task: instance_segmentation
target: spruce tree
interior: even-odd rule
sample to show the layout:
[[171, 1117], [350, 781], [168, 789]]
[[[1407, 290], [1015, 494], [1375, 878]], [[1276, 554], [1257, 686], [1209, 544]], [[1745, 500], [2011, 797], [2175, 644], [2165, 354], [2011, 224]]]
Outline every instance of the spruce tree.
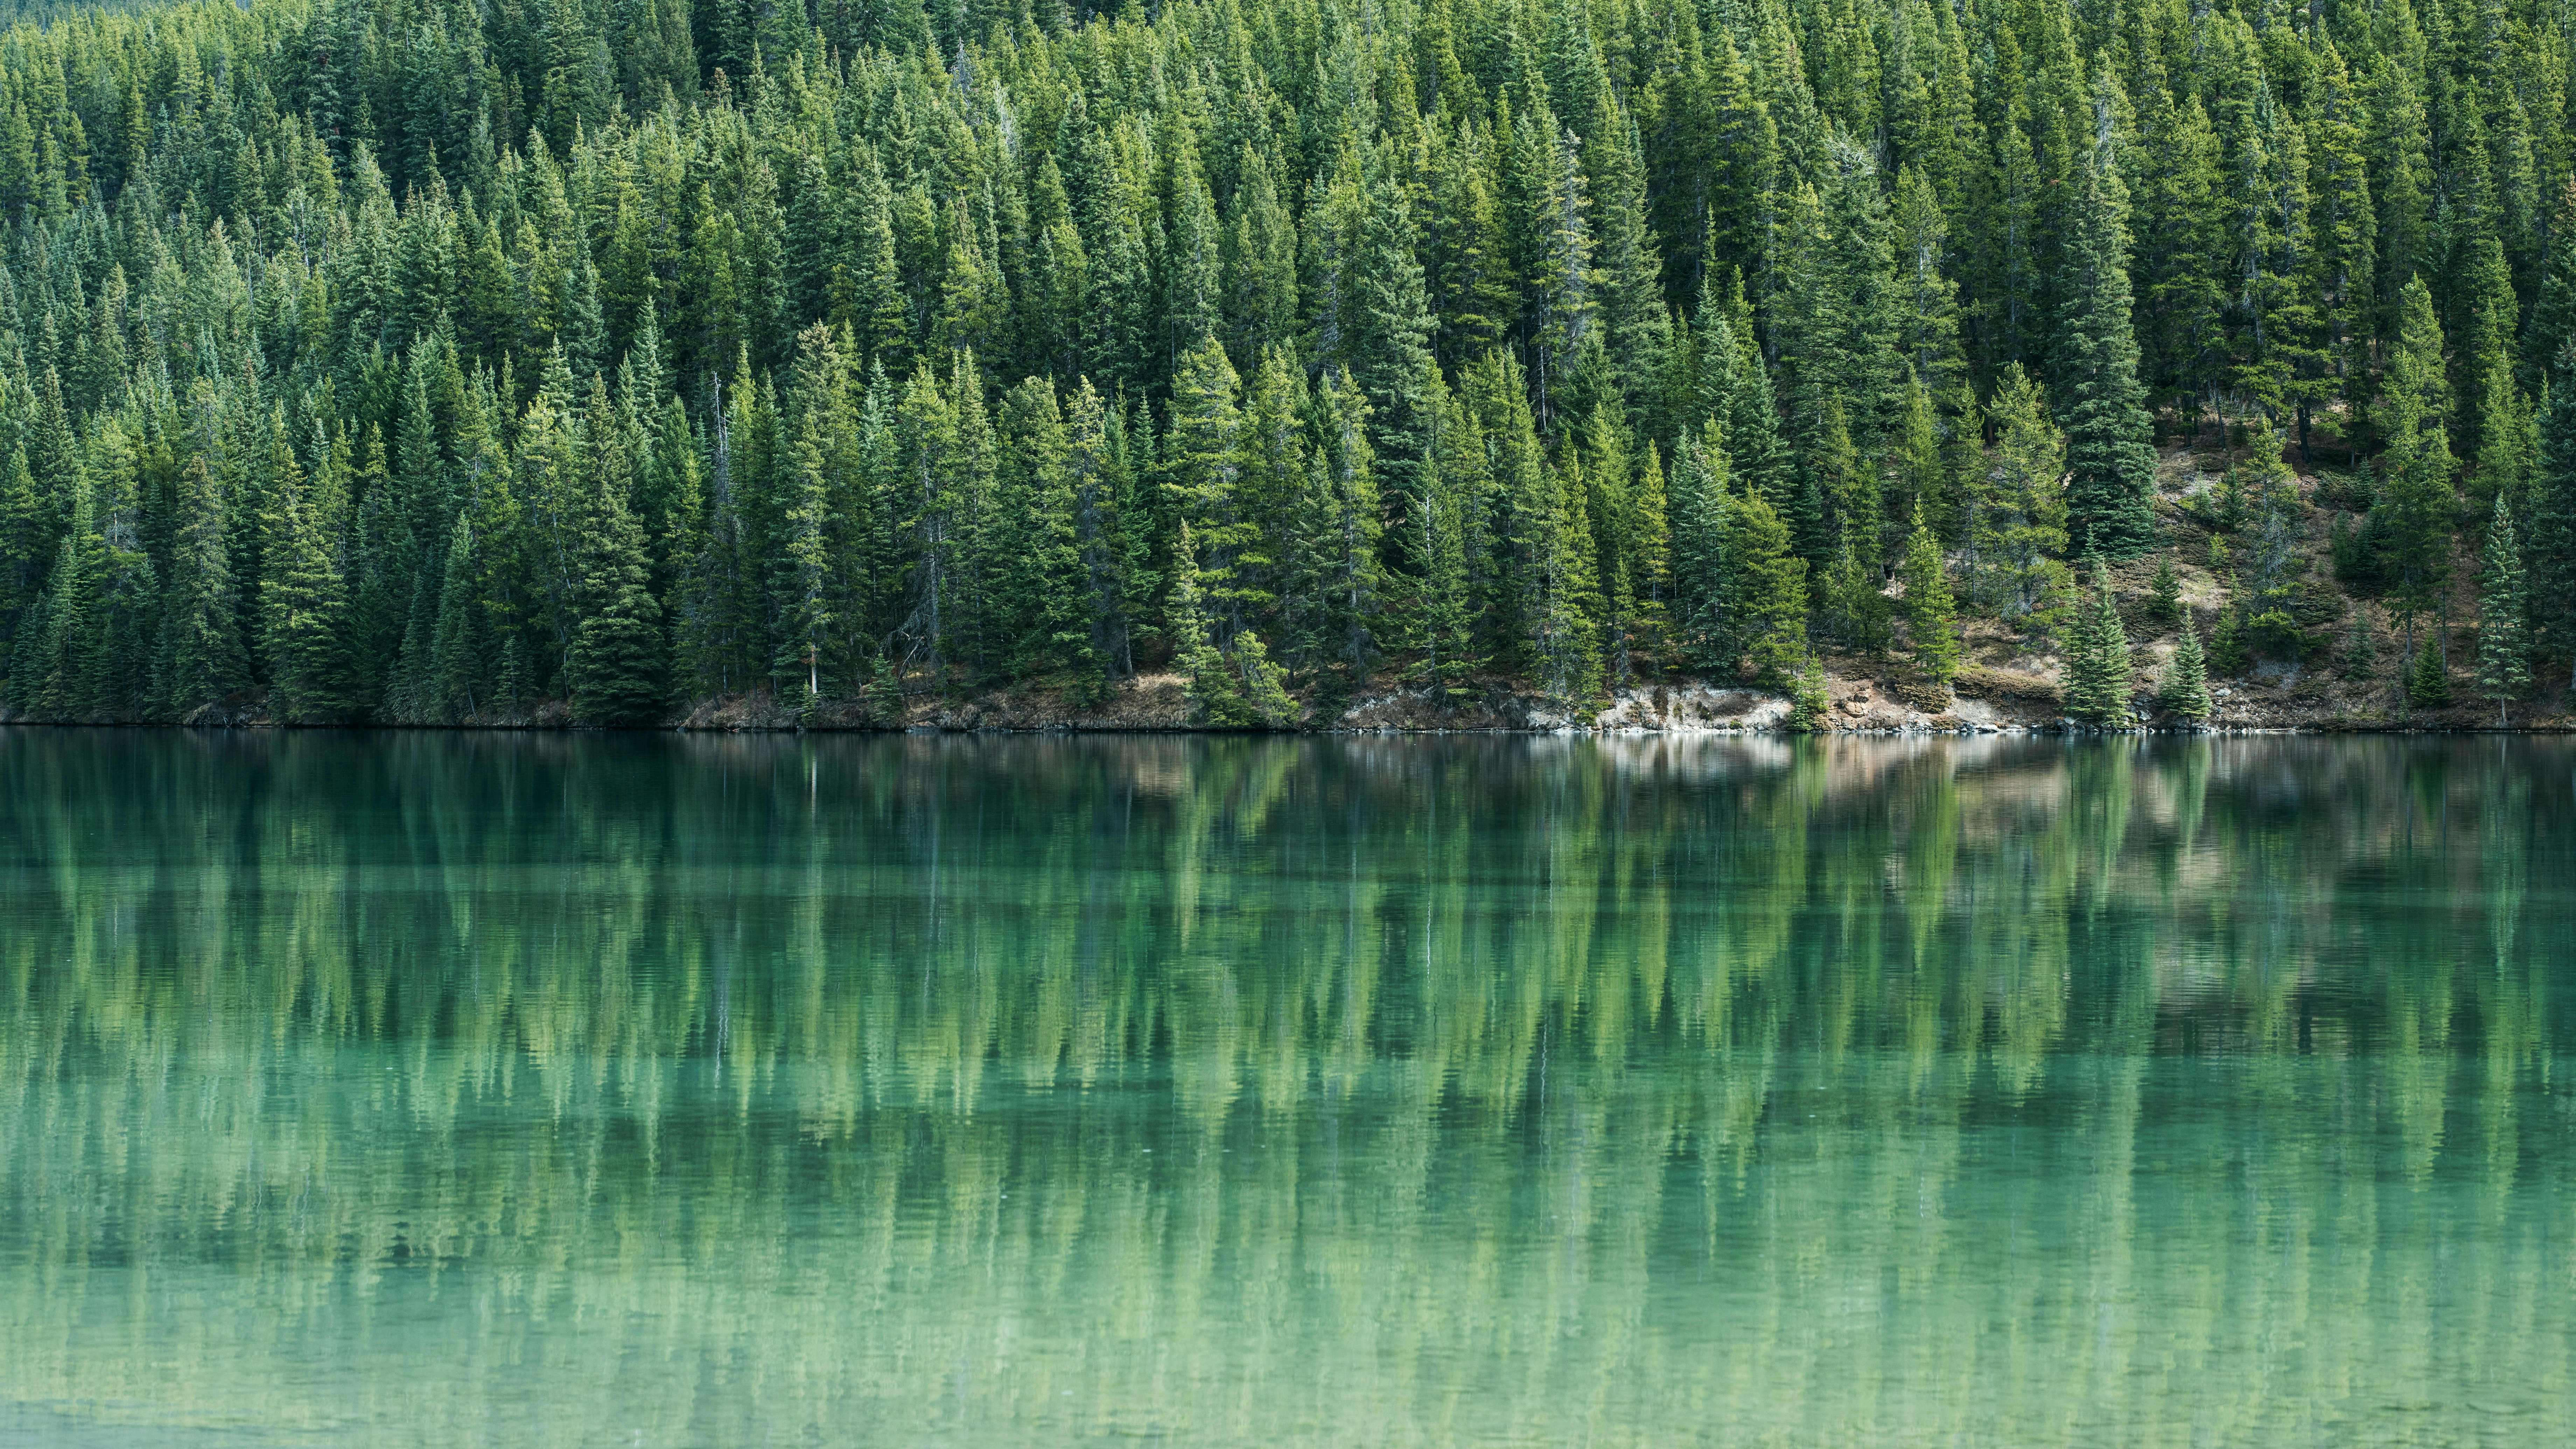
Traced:
[[2065, 496], [2058, 483], [2066, 453], [2065, 437], [2048, 420], [2035, 387], [2019, 368], [2006, 372], [1989, 411], [2000, 441], [1970, 490], [1967, 550], [1974, 597], [1981, 609], [2033, 635], [2048, 633], [2058, 621], [2067, 584], [2067, 570], [2059, 556], [2067, 547]]
[[[2526, 540], [2531, 621], [2534, 647], [2544, 655], [2568, 661], [2567, 687], [2576, 690], [2576, 349], [2565, 349], [2553, 361], [2543, 389]], [[2576, 243], [2567, 250], [2576, 256]]]
[[1908, 647], [1918, 671], [1928, 683], [1945, 692], [1957, 675], [1963, 652], [1957, 628], [1955, 603], [1939, 544], [1918, 507], [1901, 571]]
[[661, 606], [650, 590], [651, 567], [643, 529], [629, 506], [631, 475], [622, 446], [594, 448], [576, 558], [580, 617], [567, 658], [567, 678], [576, 718], [586, 723], [616, 725], [649, 723], [660, 715], [668, 698], [669, 646], [663, 628]]
[[2408, 657], [2413, 659], [2416, 621], [2438, 608], [2448, 585], [2455, 496], [2453, 486], [2454, 464], [2446, 428], [2447, 392], [2443, 369], [2443, 343], [2429, 290], [2420, 277], [2407, 282], [2401, 295], [2397, 334], [2377, 418], [2389, 441], [2378, 466], [2382, 484], [2372, 521], [2379, 531], [2383, 576], [2391, 580], [2390, 603], [2404, 622]]
[[240, 630], [228, 550], [224, 498], [202, 454], [191, 458], [181, 476], [180, 527], [174, 540], [159, 659], [159, 700], [165, 714], [181, 721], [246, 686], [250, 672]]
[[[1449, 470], [1441, 467], [1433, 472], [1434, 483], [1412, 517], [1416, 535], [1413, 551], [1422, 564], [1417, 593], [1415, 637], [1422, 656], [1414, 672], [1443, 704], [1455, 703], [1468, 695], [1467, 679], [1478, 663], [1474, 649], [1473, 616], [1467, 555], [1468, 503], [1461, 490], [1449, 481]], [[1452, 417], [1441, 425], [1443, 430], [1473, 426], [1451, 403]]]
[[1738, 607], [1738, 623], [1751, 678], [1775, 687], [1788, 688], [1807, 662], [1807, 562], [1793, 551], [1786, 523], [1758, 493], [1750, 493], [1733, 503], [1729, 543]]
[[23, 444], [12, 448], [5, 467], [0, 469], [0, 660], [4, 660], [22, 622], [43, 584], [43, 569], [50, 559], [48, 523]]
[[2507, 499], [2500, 496], [2495, 500], [2483, 556], [2479, 602], [2479, 683], [2481, 696], [2497, 703], [2499, 727], [2507, 723], [2507, 704], [2529, 686], [2526, 579], [2520, 548]]
[[2339, 676], [2347, 680], [2366, 680], [2375, 674], [2380, 647], [2369, 606], [2356, 600], [2350, 607], [2350, 619], [2336, 663]]
[[2159, 694], [2160, 704], [2168, 712], [2194, 722], [2206, 721], [2215, 710], [2208, 685], [2205, 658], [2196, 627], [2187, 619]]
[[1794, 733], [1812, 733], [1824, 729], [1830, 704], [1827, 678], [1821, 663], [1812, 652], [1802, 651], [1782, 684], [1789, 696], [1790, 708], [1785, 719], [1785, 728]]
[[2132, 299], [2127, 264], [2126, 190], [2106, 157], [2087, 159], [2074, 178], [2074, 232], [2066, 241], [2059, 330], [2052, 354], [2054, 382], [2067, 435], [2066, 530], [2075, 553], [2116, 560], [2134, 557], [2154, 546], [2157, 530], [2152, 508], [2156, 462], [2144, 389], [2138, 378], [2139, 351], [2131, 323]]
[[2096, 559], [2091, 585], [2067, 640], [2064, 697], [2068, 715], [2088, 723], [2109, 724], [2124, 721], [2129, 714], [2132, 657], [2113, 594], [2107, 565]]
[[[346, 716], [354, 702], [345, 627], [348, 608], [347, 579], [342, 565], [340, 530], [346, 507], [347, 438], [343, 435], [316, 445], [322, 464], [310, 483], [289, 457], [275, 477], [266, 526], [272, 543], [265, 560], [269, 571], [261, 592], [261, 635], [271, 671], [271, 711], [282, 723], [334, 722]], [[283, 440], [282, 412], [273, 426]]]
[[480, 713], [488, 700], [485, 689], [488, 666], [485, 612], [477, 595], [481, 577], [469, 511], [460, 510], [452, 525], [439, 592], [423, 714], [430, 723], [466, 723]]
[[90, 489], [75, 475], [69, 514], [47, 584], [13, 651], [10, 684], [13, 702], [38, 716], [65, 721], [82, 717], [92, 687], [82, 665], [97, 611], [95, 597], [103, 567], [96, 544], [95, 514]]
[[1713, 427], [1706, 435], [1683, 431], [1676, 448], [1670, 499], [1671, 569], [1673, 582], [1672, 629], [1685, 659], [1696, 668], [1713, 671], [1731, 670], [1740, 656], [1732, 513], [1726, 459]]
[[2451, 701], [2448, 673], [2436, 631], [2427, 630], [2421, 648], [2415, 655], [2405, 681], [2406, 697], [2413, 706], [2436, 709], [2448, 706]]
[[830, 542], [830, 487], [819, 416], [811, 410], [803, 415], [788, 461], [775, 590], [780, 610], [778, 631], [779, 654], [773, 666], [788, 677], [800, 715], [809, 718], [825, 694], [822, 666], [835, 620], [832, 605], [836, 591]]

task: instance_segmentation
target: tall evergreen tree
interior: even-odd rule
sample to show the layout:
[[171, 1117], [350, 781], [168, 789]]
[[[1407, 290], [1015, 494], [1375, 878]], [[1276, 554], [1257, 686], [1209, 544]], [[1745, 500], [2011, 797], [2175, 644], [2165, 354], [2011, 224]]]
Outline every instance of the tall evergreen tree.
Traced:
[[2507, 722], [2507, 705], [2530, 684], [2527, 625], [2527, 586], [2520, 545], [2506, 498], [2496, 498], [2483, 555], [2479, 603], [2479, 683], [2481, 696], [2497, 702], [2499, 727]]
[[160, 709], [183, 723], [204, 707], [218, 702], [249, 684], [249, 666], [241, 635], [228, 549], [224, 499], [218, 482], [202, 455], [192, 457], [181, 476], [180, 526], [174, 543], [159, 658]]
[[2131, 651], [2115, 603], [2107, 566], [2096, 560], [2090, 588], [2066, 643], [2065, 707], [2072, 717], [2098, 725], [2125, 721], [2130, 709]]
[[[283, 722], [331, 722], [344, 718], [353, 705], [351, 667], [345, 631], [349, 595], [339, 540], [347, 503], [345, 483], [349, 446], [345, 435], [316, 443], [321, 465], [310, 483], [291, 455], [278, 456], [265, 524], [272, 543], [266, 556], [269, 571], [261, 592], [261, 634], [272, 674], [272, 709]], [[276, 448], [284, 449], [284, 419], [282, 409], [271, 423]]]
[[2062, 323], [2054, 350], [2055, 384], [2067, 435], [2066, 528], [2075, 553], [2117, 560], [2139, 556], [2154, 545], [2157, 531], [2152, 508], [2156, 462], [2144, 390], [2138, 376], [2139, 350], [2131, 325], [2132, 298], [2127, 266], [2126, 190], [2106, 156], [2097, 154], [2083, 165], [2074, 179], [2074, 233], [2067, 240], [2061, 290]]
[[2389, 442], [2378, 471], [2383, 480], [2373, 522], [2378, 525], [2385, 576], [2392, 580], [2391, 605], [2403, 621], [2407, 658], [2415, 658], [2417, 620], [2438, 610], [2448, 582], [2455, 497], [2453, 482], [2454, 463], [2446, 427], [2448, 392], [2443, 369], [2443, 342], [2429, 289], [2419, 276], [2405, 283], [2379, 420]]
[[1957, 675], [1963, 651], [1957, 628], [1955, 602], [1937, 540], [1918, 509], [1901, 572], [1908, 647], [1917, 669], [1935, 688], [1946, 689]]
[[1807, 662], [1807, 562], [1793, 553], [1786, 524], [1758, 493], [1749, 493], [1733, 504], [1729, 546], [1740, 631], [1751, 677], [1779, 688], [1789, 688]]
[[[629, 505], [633, 469], [624, 445], [607, 428], [596, 425], [575, 558], [579, 618], [567, 657], [567, 679], [576, 718], [595, 724], [648, 724], [660, 714], [668, 695], [669, 647], [663, 630], [661, 605], [649, 588], [651, 570], [644, 532]], [[594, 383], [592, 411], [595, 419], [607, 410], [605, 388]]]
[[2006, 372], [1989, 412], [2000, 442], [1971, 489], [1966, 535], [1972, 595], [1979, 608], [2032, 633], [2044, 633], [2055, 625], [2069, 576], [2059, 557], [2067, 543], [2065, 494], [2057, 487], [2067, 449], [2066, 439], [2048, 419], [2035, 386], [2018, 368]]

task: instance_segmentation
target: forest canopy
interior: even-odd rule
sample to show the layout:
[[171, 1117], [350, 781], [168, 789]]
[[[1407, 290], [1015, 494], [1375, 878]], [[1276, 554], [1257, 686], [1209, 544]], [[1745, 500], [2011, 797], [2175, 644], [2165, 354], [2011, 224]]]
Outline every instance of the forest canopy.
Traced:
[[2301, 628], [2288, 540], [2305, 470], [2336, 467], [2335, 576], [2413, 629], [2453, 623], [2456, 576], [2483, 578], [2481, 690], [2505, 699], [2576, 655], [2576, 285], [2566, 15], [2535, 4], [2058, 4], [2043, 0], [1331, 0], [773, 5], [652, 0], [262, 0], [50, 15], [0, 36], [0, 654], [11, 708], [44, 719], [187, 720], [253, 703], [278, 721], [489, 722], [550, 699], [594, 723], [655, 722], [686, 700], [762, 691], [800, 712], [1037, 680], [1094, 703], [1141, 670], [1179, 673], [1203, 722], [1276, 725], [1388, 679], [1444, 699], [1505, 677], [1580, 711], [1610, 688], [1683, 671], [1812, 690], [1821, 648], [1902, 657], [1946, 688], [1964, 615], [2067, 649], [2071, 692], [2104, 717], [2126, 710], [2130, 661], [2105, 568], [2159, 551], [2158, 449], [2219, 428], [2235, 442], [2224, 527], [2242, 534], [2210, 669]]

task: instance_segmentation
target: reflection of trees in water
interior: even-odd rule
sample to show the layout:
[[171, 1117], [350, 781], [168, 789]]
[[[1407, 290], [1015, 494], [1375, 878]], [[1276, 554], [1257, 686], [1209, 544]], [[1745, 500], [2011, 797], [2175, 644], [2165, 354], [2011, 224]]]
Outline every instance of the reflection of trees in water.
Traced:
[[1751, 1437], [2073, 1437], [2179, 1396], [2224, 1439], [2295, 1423], [2288, 1408], [2450, 1386], [2469, 1363], [2509, 1384], [2564, 1380], [2569, 1289], [2525, 1203], [2559, 1192], [2552, 1119], [2525, 1101], [2562, 1034], [2544, 985], [2567, 946], [2568, 752], [2545, 744], [2266, 741], [1038, 740], [44, 734], [0, 739], [0, 841], [13, 921], [0, 946], [0, 1390], [27, 1397], [324, 1405], [273, 1380], [286, 1344], [408, 1384], [385, 1425], [495, 1429], [530, 1360], [571, 1361], [548, 1422], [684, 1426], [744, 1397], [760, 1438], [862, 1418], [1041, 1438], [1050, 1426], [1296, 1438], [1373, 1404], [1431, 1440], [1513, 1425], [1540, 1437], [1699, 1434], [1717, 1404]]

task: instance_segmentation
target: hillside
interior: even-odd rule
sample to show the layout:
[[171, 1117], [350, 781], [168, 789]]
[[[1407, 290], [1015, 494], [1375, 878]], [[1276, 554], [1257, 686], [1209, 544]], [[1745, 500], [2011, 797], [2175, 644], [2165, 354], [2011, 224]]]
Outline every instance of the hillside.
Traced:
[[[1156, 720], [1225, 728], [1662, 719], [1677, 683], [1727, 689], [1682, 712], [1736, 718], [1791, 694], [1800, 719], [2130, 717], [2093, 561], [2105, 560], [2143, 678], [2158, 672], [2176, 621], [2149, 610], [2160, 550], [2210, 654], [2220, 721], [2427, 723], [2470, 719], [2489, 689], [2547, 711], [2576, 651], [2576, 151], [2567, 63], [2576, 15], [2520, 0], [2462, 13], [2350, 7], [1500, 0], [1066, 6], [262, 0], [92, 12], [0, 36], [0, 701], [9, 718], [72, 722], [391, 724]], [[2492, 499], [2520, 522], [2503, 589], [2477, 594]], [[2429, 627], [2451, 658], [2428, 674], [2385, 643]]]

